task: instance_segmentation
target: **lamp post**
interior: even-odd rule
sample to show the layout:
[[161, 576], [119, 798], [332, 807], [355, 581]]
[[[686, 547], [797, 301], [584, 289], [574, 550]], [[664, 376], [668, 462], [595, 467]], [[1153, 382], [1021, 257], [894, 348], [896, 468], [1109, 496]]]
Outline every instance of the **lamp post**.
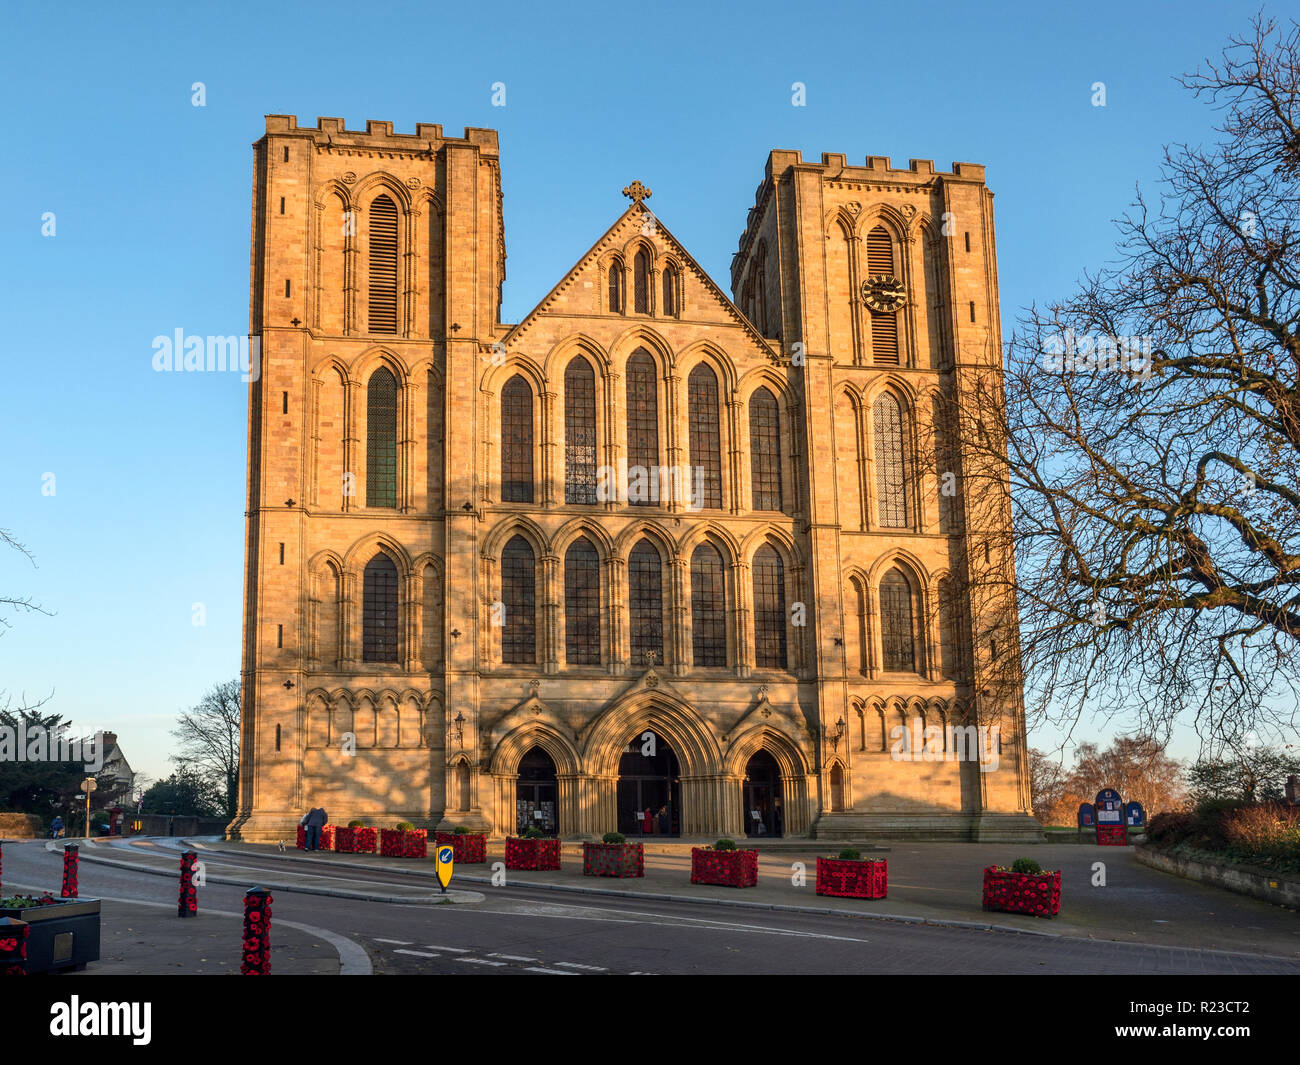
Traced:
[[463, 747], [463, 735], [465, 719], [463, 713], [459, 712], [453, 722], [456, 732], [458, 749]]
[[82, 783], [82, 788], [85, 794], [85, 837], [88, 841], [91, 837], [90, 830], [90, 820], [89, 815], [91, 794], [97, 787], [97, 781], [93, 778], [86, 778]]

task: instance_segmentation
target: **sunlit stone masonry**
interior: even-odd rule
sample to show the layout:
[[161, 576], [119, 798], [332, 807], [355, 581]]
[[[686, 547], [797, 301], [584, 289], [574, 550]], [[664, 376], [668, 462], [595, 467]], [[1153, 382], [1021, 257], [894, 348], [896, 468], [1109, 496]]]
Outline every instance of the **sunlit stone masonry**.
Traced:
[[973, 507], [963, 490], [974, 457], [959, 427], [933, 432], [941, 397], [961, 397], [963, 374], [999, 366], [1000, 343], [992, 207], [981, 165], [892, 167], [888, 160], [771, 151], [732, 264], [730, 299], [650, 209], [651, 190], [637, 181], [609, 190], [611, 225], [519, 323], [499, 320], [506, 261], [498, 133], [472, 127], [456, 138], [427, 123], [406, 134], [373, 120], [359, 133], [328, 117], [301, 128], [293, 116], [272, 115], [254, 149], [250, 334], [261, 339], [261, 370], [250, 384], [241, 800], [230, 835], [254, 841], [289, 839], [306, 809], [323, 805], [334, 823], [465, 825], [501, 836], [533, 826], [568, 839], [617, 831], [703, 837], [1033, 839], [1021, 693], [982, 679], [1016, 649], [982, 637], [1013, 608], [980, 574], [1005, 570], [1005, 507]]

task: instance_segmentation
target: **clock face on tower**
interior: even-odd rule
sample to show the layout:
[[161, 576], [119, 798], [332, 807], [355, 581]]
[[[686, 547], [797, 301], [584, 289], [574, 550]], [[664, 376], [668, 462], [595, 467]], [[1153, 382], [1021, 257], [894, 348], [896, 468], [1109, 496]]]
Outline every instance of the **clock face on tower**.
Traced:
[[899, 310], [906, 302], [906, 295], [902, 282], [893, 276], [886, 274], [876, 274], [868, 277], [862, 284], [861, 290], [863, 300], [871, 309], [881, 312], [893, 312]]

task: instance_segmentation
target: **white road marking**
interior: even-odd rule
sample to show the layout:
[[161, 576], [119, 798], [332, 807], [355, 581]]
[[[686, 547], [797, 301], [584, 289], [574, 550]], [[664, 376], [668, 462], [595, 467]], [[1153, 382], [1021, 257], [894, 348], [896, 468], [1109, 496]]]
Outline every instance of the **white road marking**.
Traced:
[[391, 939], [380, 938], [376, 937], [375, 941], [381, 943], [394, 944], [402, 946], [407, 946], [411, 945], [412, 941], [402, 941]]
[[498, 958], [510, 961], [525, 962], [539, 962], [538, 958], [511, 955], [502, 953], [490, 953], [488, 957]]
[[568, 968], [579, 969], [590, 971], [608, 971], [605, 967], [588, 965], [579, 963], [565, 962], [557, 962], [556, 965]]
[[468, 948], [460, 948], [436, 945], [426, 945], [427, 949], [462, 954], [470, 952]]
[[497, 967], [504, 967], [505, 962], [493, 961], [485, 959], [469, 957], [459, 957], [453, 960], [461, 962], [487, 965]]
[[579, 974], [562, 970], [541, 967], [526, 967], [525, 971], [556, 975], [577, 975]]
[[395, 949], [393, 953], [398, 954], [412, 955], [427, 958], [439, 958], [439, 954], [434, 953], [403, 949]]

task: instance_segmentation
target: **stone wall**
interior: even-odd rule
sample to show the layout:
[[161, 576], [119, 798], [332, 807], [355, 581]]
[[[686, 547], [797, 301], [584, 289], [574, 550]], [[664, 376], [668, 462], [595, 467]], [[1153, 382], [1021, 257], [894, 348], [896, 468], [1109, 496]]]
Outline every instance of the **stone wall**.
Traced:
[[0, 838], [15, 839], [31, 839], [44, 837], [44, 830], [42, 819], [37, 815], [18, 813], [0, 813]]

